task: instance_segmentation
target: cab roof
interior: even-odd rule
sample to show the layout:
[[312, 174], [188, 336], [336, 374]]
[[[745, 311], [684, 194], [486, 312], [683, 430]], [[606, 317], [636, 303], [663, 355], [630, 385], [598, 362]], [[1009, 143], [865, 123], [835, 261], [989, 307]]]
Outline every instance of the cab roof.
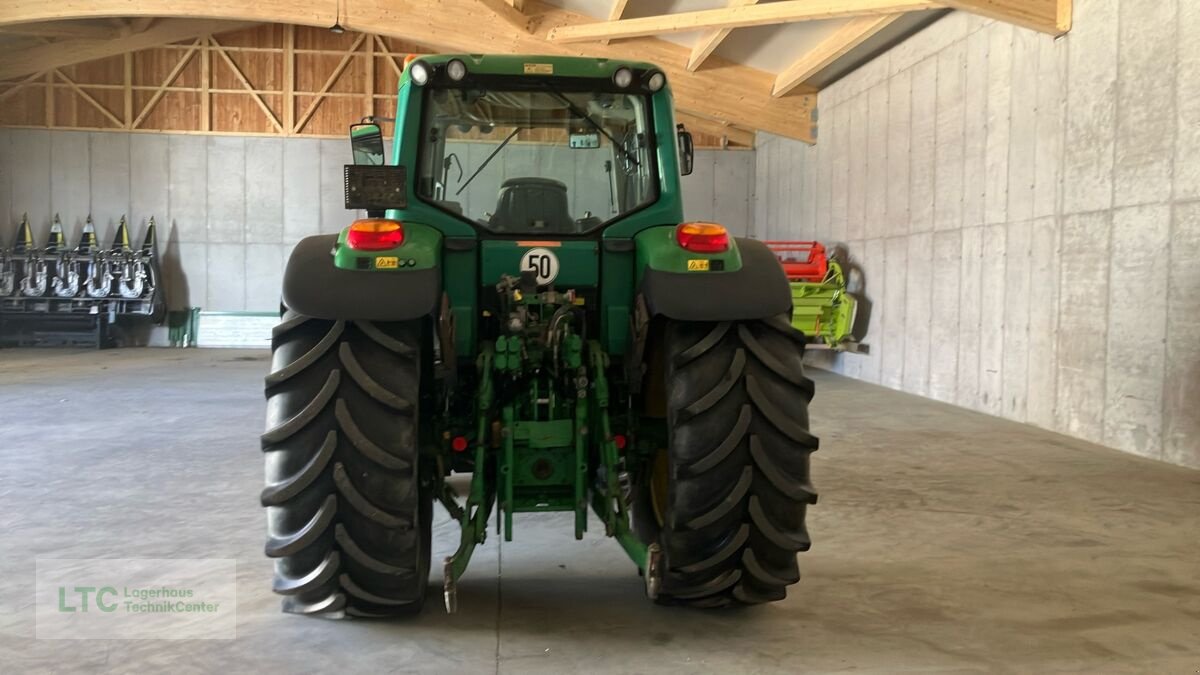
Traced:
[[[659, 70], [656, 66], [647, 62], [602, 58], [561, 56], [531, 55], [441, 54], [420, 56], [416, 59], [437, 66], [455, 59], [463, 60], [470, 73], [496, 75], [526, 75], [542, 77], [554, 76], [611, 78], [618, 68], [625, 67], [635, 70]], [[407, 67], [404, 74], [409, 75]]]

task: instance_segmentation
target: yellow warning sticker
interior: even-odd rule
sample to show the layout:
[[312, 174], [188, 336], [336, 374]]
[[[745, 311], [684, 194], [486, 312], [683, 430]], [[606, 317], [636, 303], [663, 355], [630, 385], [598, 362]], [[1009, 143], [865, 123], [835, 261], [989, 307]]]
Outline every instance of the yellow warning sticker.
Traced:
[[524, 63], [524, 74], [547, 75], [552, 75], [554, 71], [553, 63]]
[[398, 257], [390, 256], [384, 257], [375, 257], [375, 267], [378, 269], [393, 269], [398, 268]]
[[707, 259], [689, 259], [687, 262], [687, 267], [688, 271], [709, 271], [710, 267], [710, 261]]

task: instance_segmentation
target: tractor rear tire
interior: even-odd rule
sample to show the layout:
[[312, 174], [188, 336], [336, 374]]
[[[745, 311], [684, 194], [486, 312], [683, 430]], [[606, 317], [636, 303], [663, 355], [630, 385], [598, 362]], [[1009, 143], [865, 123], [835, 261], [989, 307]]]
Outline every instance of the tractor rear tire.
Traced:
[[660, 351], [662, 379], [668, 429], [668, 447], [661, 452], [633, 507], [640, 532], [647, 543], [657, 540], [665, 558], [660, 601], [704, 607], [752, 604], [783, 600], [788, 586], [800, 580], [796, 554], [811, 547], [805, 523], [806, 508], [818, 499], [810, 480], [809, 460], [819, 441], [808, 432], [808, 407], [814, 388], [802, 368], [804, 337], [783, 315], [767, 320], [713, 323], [670, 321], [664, 328]]
[[274, 591], [284, 596], [283, 611], [302, 614], [381, 616], [418, 613], [425, 598], [429, 572], [432, 507], [431, 490], [420, 482], [417, 427], [422, 365], [422, 324], [417, 321], [390, 323], [320, 320], [287, 311], [273, 333], [272, 373], [266, 378], [267, 421], [261, 444], [266, 457], [266, 486], [261, 495], [268, 522], [267, 556], [275, 559]]

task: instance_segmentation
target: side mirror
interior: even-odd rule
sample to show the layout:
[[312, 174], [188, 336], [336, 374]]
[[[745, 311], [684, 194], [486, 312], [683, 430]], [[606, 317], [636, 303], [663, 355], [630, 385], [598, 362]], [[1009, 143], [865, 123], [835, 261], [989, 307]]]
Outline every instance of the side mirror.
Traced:
[[385, 152], [382, 131], [377, 124], [369, 123], [353, 124], [350, 128], [350, 138], [354, 165], [381, 166], [385, 165]]
[[694, 144], [692, 134], [686, 130], [682, 124], [678, 124], [677, 130], [680, 172], [683, 177], [689, 175], [693, 172], [694, 162]]

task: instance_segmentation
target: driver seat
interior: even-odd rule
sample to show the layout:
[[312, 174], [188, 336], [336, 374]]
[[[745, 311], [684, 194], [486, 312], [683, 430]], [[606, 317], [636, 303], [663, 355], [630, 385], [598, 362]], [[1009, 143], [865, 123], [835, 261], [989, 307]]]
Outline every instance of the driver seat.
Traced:
[[488, 222], [496, 231], [574, 233], [577, 228], [568, 206], [567, 187], [564, 183], [552, 179], [533, 177], [519, 177], [505, 180], [501, 186], [497, 209]]

